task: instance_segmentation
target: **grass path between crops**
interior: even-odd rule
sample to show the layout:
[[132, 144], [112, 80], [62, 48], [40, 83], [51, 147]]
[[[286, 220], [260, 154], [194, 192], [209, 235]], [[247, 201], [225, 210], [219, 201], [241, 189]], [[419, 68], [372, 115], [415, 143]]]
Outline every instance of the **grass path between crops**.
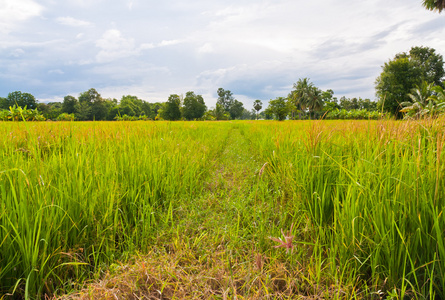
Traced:
[[212, 163], [212, 171], [207, 181], [203, 183], [204, 192], [196, 198], [187, 203], [179, 199], [172, 214], [173, 218], [167, 218], [168, 222], [161, 224], [152, 248], [142, 252], [128, 263], [121, 263], [110, 266], [100, 280], [90, 283], [80, 292], [61, 298], [80, 299], [136, 299], [142, 298], [153, 299], [209, 298], [222, 299], [240, 297], [240, 291], [248, 298], [255, 298], [261, 294], [268, 293], [265, 282], [259, 280], [255, 283], [255, 276], [261, 277], [264, 259], [255, 249], [254, 233], [243, 225], [245, 215], [250, 215], [256, 175], [264, 162], [256, 161], [252, 154], [249, 141], [245, 139], [242, 130], [233, 125], [228, 133], [224, 146]]
[[248, 139], [244, 137], [243, 127], [233, 125], [228, 132], [224, 147], [212, 161], [212, 170], [203, 185], [203, 193], [188, 201], [179, 198], [166, 222], [159, 224], [153, 246], [137, 255], [127, 262], [113, 264], [95, 281], [83, 286], [82, 290], [59, 299], [328, 299], [350, 299], [342, 289], [320, 278], [322, 269], [317, 269], [309, 251], [304, 246], [289, 254], [282, 248], [276, 249], [272, 247], [274, 243], [268, 238], [274, 229], [276, 237], [280, 236], [281, 224], [290, 223], [288, 208], [282, 206], [269, 192], [267, 183], [259, 186], [259, 171], [265, 162], [257, 159], [256, 153]]

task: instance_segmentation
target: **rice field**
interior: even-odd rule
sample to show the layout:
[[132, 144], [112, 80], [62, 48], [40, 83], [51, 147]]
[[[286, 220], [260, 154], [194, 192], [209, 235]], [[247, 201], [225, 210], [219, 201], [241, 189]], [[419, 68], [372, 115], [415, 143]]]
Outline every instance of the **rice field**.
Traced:
[[445, 119], [406, 122], [388, 121], [318, 121], [134, 122], [0, 122], [0, 299], [260, 299], [440, 299], [445, 297], [445, 220], [443, 214], [445, 203], [444, 160]]

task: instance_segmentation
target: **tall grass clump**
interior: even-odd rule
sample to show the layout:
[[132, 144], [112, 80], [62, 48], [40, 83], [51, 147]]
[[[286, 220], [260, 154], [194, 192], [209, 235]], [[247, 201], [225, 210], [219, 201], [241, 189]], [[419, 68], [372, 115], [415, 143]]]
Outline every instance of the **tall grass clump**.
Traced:
[[303, 123], [284, 123], [272, 125], [263, 136], [258, 136], [255, 142], [265, 158], [273, 167], [268, 169], [271, 184], [282, 193], [284, 201], [294, 202], [301, 214], [307, 215], [313, 234], [312, 240], [317, 242], [323, 252], [323, 259], [319, 262], [329, 266], [330, 272], [337, 281], [353, 282], [365, 290], [389, 296], [424, 298], [445, 297], [445, 250], [443, 230], [445, 223], [443, 212], [445, 206], [444, 159], [443, 145], [445, 136], [443, 118], [416, 122], [374, 121], [358, 121], [350, 122], [330, 121]]
[[123, 260], [136, 251], [146, 251], [156, 237], [157, 228], [170, 225], [177, 200], [192, 200], [203, 188], [200, 183], [209, 173], [209, 163], [221, 145], [224, 135], [215, 136], [195, 123], [179, 124], [163, 122], [134, 122], [84, 123], [59, 122], [55, 123], [2, 123], [0, 129], [1, 142], [0, 155], [0, 231], [0, 294], [11, 294], [23, 297], [40, 298], [44, 294], [50, 294], [70, 281], [74, 283], [88, 277], [115, 260]]

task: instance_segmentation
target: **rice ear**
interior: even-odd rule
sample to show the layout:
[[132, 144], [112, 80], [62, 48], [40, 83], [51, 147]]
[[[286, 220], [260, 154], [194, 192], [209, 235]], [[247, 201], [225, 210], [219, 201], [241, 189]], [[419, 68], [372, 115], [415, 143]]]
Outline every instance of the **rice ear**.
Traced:
[[260, 178], [263, 173], [265, 168], [265, 167], [268, 163], [267, 161], [265, 164], [264, 162], [264, 164], [260, 170], [259, 173]]

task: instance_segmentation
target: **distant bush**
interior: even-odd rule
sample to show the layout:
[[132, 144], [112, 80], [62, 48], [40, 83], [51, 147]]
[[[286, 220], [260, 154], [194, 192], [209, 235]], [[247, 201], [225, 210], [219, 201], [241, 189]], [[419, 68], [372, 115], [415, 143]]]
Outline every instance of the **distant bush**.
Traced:
[[329, 119], [331, 120], [335, 119], [354, 120], [352, 119], [359, 120], [361, 119], [366, 120], [377, 120], [382, 118], [383, 114], [377, 111], [369, 111], [365, 109], [361, 110], [354, 109], [350, 110], [340, 109], [336, 109], [329, 112], [325, 115], [325, 119]]
[[126, 114], [125, 114], [121, 116], [119, 115], [115, 116], [115, 118], [114, 119], [118, 121], [131, 121], [146, 120], [150, 120], [150, 118], [145, 115], [137, 116], [130, 116]]
[[57, 118], [57, 121], [73, 121], [75, 120], [75, 116], [72, 112], [71, 114], [65, 113], [60, 114]]
[[45, 117], [36, 109], [27, 109], [26, 106], [23, 108], [19, 106], [14, 105], [14, 106], [9, 107], [9, 110], [1, 110], [0, 113], [0, 120], [3, 121], [44, 121]]

